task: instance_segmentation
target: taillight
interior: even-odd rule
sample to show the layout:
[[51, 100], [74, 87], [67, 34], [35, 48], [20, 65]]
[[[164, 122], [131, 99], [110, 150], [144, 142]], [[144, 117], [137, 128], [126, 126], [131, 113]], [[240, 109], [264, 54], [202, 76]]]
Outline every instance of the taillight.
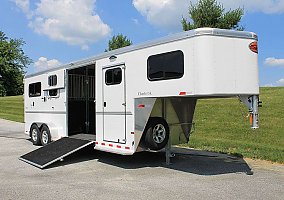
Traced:
[[257, 41], [250, 43], [249, 47], [252, 52], [257, 53], [258, 53], [258, 45]]

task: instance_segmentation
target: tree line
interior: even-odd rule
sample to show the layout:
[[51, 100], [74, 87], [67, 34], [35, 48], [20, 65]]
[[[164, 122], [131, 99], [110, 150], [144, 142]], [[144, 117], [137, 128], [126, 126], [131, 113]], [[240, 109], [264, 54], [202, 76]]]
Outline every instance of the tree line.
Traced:
[[[7, 37], [4, 32], [0, 31], [0, 96], [8, 96], [23, 95], [23, 80], [27, 66], [31, 64], [32, 60], [24, 53], [22, 46], [26, 44], [23, 39], [12, 39]], [[240, 8], [233, 10], [226, 11], [221, 3], [218, 3], [217, 0], [200, 0], [195, 4], [190, 3], [188, 13], [189, 20], [185, 17], [181, 17], [181, 26], [184, 31], [186, 31], [202, 27], [220, 28], [225, 29], [244, 30], [244, 26], [238, 25], [244, 13], [244, 9]], [[132, 41], [122, 34], [112, 36], [108, 43], [108, 48], [104, 51], [109, 51], [132, 45]]]

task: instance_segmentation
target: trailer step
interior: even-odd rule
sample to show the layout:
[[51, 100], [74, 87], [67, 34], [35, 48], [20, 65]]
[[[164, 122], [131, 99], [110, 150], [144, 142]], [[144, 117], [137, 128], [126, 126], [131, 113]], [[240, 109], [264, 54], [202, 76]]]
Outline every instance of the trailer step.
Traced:
[[77, 151], [94, 143], [95, 141], [86, 140], [71, 138], [65, 137], [58, 140], [40, 148], [26, 154], [20, 157], [19, 159], [32, 165], [42, 169], [63, 158]]

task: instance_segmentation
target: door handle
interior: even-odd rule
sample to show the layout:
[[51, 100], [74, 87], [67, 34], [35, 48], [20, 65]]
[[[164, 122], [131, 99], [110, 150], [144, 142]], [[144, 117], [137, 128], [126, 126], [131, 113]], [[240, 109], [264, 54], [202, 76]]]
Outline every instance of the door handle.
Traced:
[[122, 103], [123, 106], [126, 106], [126, 103]]
[[106, 107], [106, 102], [104, 102], [104, 107]]

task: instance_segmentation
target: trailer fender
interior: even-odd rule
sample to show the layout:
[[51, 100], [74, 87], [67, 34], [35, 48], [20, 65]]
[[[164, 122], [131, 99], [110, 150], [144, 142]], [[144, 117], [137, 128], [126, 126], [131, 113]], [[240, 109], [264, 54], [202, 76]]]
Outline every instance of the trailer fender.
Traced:
[[145, 128], [148, 121], [153, 108], [157, 98], [136, 98], [135, 101], [135, 136], [135, 150], [139, 152], [138, 148], [141, 139]]
[[55, 126], [55, 124], [51, 122], [45, 124], [48, 126], [48, 127], [50, 131], [51, 136], [51, 140], [53, 141], [59, 139], [60, 137], [60, 133], [64, 132], [63, 131], [63, 127], [61, 127]]

